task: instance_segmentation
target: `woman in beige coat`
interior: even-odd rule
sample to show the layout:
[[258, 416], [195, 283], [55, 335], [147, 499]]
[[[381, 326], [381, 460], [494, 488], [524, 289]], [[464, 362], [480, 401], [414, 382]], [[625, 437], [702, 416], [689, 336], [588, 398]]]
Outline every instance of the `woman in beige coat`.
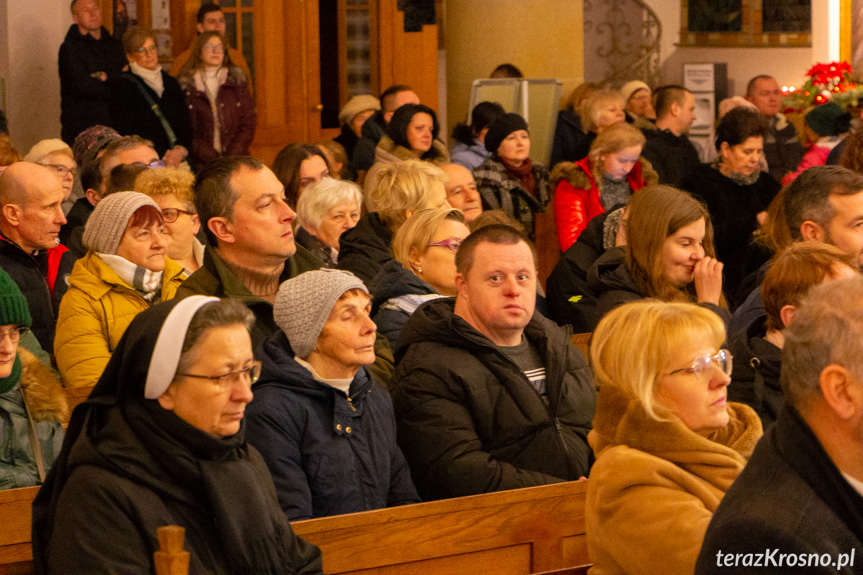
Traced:
[[732, 359], [729, 351], [719, 348], [726, 336], [723, 322], [715, 313], [692, 304], [642, 300], [615, 309], [602, 320], [594, 333], [590, 355], [600, 389], [593, 429], [587, 438], [597, 457], [590, 475], [586, 507], [588, 549], [594, 565], [591, 574], [634, 573], [692, 574], [709, 521], [723, 496], [744, 466], [762, 432], [759, 419], [751, 407], [726, 401]]

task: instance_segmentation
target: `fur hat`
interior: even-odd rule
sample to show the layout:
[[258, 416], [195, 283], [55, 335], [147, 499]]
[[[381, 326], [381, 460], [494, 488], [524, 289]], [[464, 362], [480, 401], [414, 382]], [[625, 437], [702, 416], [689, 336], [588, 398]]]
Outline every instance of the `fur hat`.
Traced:
[[339, 120], [340, 124], [348, 124], [353, 120], [355, 116], [362, 112], [369, 110], [374, 110], [376, 111], [381, 109], [380, 103], [378, 99], [370, 95], [359, 95], [352, 98], [344, 105], [339, 114]]
[[304, 359], [310, 355], [334, 305], [343, 294], [352, 289], [359, 289], [366, 293], [370, 293], [362, 281], [350, 272], [332, 269], [321, 269], [304, 273], [281, 284], [274, 303], [273, 314], [276, 323], [287, 337], [296, 357]]
[[116, 254], [121, 240], [130, 219], [137, 210], [146, 205], [152, 206], [159, 210], [158, 205], [147, 195], [136, 192], [117, 192], [101, 199], [87, 221], [83, 236], [83, 243], [86, 248], [93, 252], [108, 254]]
[[527, 123], [520, 115], [513, 113], [506, 113], [493, 121], [489, 126], [485, 138], [485, 147], [492, 155], [497, 154], [497, 150], [504, 139], [510, 134], [516, 131], [523, 130], [527, 131], [528, 127]]

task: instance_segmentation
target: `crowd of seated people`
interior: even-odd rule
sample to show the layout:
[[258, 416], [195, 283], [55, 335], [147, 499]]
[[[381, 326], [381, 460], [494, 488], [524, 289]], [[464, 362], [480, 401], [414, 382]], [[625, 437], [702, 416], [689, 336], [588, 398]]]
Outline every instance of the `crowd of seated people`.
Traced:
[[[42, 572], [151, 572], [157, 526], [185, 526], [191, 573], [323, 572], [320, 550], [292, 533], [291, 521], [586, 479], [587, 546], [596, 573], [713, 573], [717, 550], [746, 554], [757, 540], [795, 553], [863, 550], [863, 385], [859, 333], [863, 333], [863, 182], [859, 128], [842, 141], [849, 119], [835, 103], [813, 109], [804, 118], [813, 143], [807, 154], [777, 106], [772, 76], [754, 77], [744, 99], [723, 101], [708, 164], [687, 136], [694, 119], [695, 97], [680, 85], [653, 86], [633, 77], [619, 89], [586, 83], [573, 90], [558, 117], [549, 157], [532, 159], [532, 132], [528, 120], [495, 102], [478, 102], [447, 144], [436, 113], [405, 83], [348, 99], [339, 113], [340, 135], [333, 141], [289, 143], [270, 166], [250, 155], [256, 120], [248, 65], [226, 42], [224, 13], [210, 2], [198, 12], [198, 36], [169, 73], [159, 67], [153, 31], [131, 28], [120, 43], [102, 29], [97, 0], [75, 0], [72, 26], [61, 51], [62, 141], [48, 134], [23, 157], [5, 137], [0, 142], [0, 490], [42, 484], [33, 506], [33, 559]], [[69, 418], [63, 387], [93, 390]], [[573, 344], [573, 333], [593, 332], [588, 357]], [[830, 538], [809, 534], [812, 520], [830, 526]], [[549, 278], [540, 275], [549, 253], [560, 257]], [[766, 481], [770, 469], [794, 491]], [[522, 78], [509, 63], [494, 74]], [[783, 520], [772, 535], [771, 509]]]

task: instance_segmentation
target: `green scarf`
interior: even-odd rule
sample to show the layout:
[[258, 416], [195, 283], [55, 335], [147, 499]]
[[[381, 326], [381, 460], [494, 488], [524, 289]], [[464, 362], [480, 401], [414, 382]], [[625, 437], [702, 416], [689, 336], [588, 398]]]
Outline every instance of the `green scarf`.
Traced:
[[0, 394], [2, 394], [12, 390], [20, 380], [22, 369], [22, 364], [19, 355], [16, 354], [12, 371], [9, 376], [0, 379]]

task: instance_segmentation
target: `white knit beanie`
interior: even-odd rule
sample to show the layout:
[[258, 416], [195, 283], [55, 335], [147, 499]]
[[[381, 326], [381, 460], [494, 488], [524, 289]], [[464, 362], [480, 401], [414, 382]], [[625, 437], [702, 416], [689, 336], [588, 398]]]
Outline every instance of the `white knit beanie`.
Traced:
[[629, 100], [634, 93], [639, 90], [646, 89], [650, 95], [651, 94], [651, 90], [649, 86], [644, 82], [639, 80], [634, 80], [627, 83], [621, 88], [620, 92], [624, 99], [625, 104], [629, 102]]
[[136, 192], [117, 192], [102, 198], [98, 203], [86, 223], [83, 238], [83, 244], [89, 251], [107, 254], [115, 254], [129, 221], [134, 213], [140, 208], [146, 205], [152, 206], [159, 210], [158, 205], [147, 195]]
[[361, 280], [350, 272], [332, 269], [321, 269], [304, 273], [281, 284], [274, 303], [273, 313], [275, 322], [287, 337], [296, 357], [304, 359], [310, 355], [334, 305], [343, 294], [352, 289], [359, 289], [368, 294], [368, 290]]
[[68, 150], [71, 155], [73, 149], [60, 139], [45, 139], [34, 145], [23, 159], [26, 162], [37, 163], [46, 156], [54, 152], [65, 150]]

